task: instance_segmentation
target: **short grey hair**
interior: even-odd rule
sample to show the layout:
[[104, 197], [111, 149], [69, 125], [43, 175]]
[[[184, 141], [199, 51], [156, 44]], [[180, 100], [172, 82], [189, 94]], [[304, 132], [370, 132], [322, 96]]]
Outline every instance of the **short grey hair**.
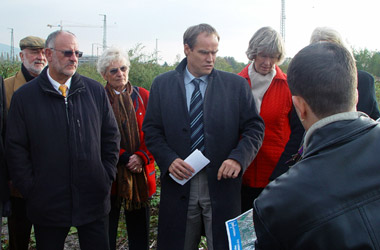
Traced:
[[280, 65], [284, 61], [285, 57], [285, 48], [284, 43], [282, 37], [279, 32], [270, 27], [263, 27], [256, 31], [250, 40], [248, 48], [246, 54], [249, 60], [254, 60], [258, 54], [263, 53], [271, 56], [279, 54], [278, 59], [277, 65]]
[[101, 75], [105, 74], [107, 69], [110, 65], [112, 62], [116, 62], [123, 61], [128, 68], [129, 69], [130, 67], [130, 62], [129, 57], [127, 52], [119, 48], [115, 47], [111, 47], [111, 48], [106, 49], [99, 58], [97, 64], [97, 70]]
[[72, 32], [64, 30], [57, 30], [59, 31], [55, 31], [50, 34], [49, 35], [45, 42], [45, 48], [55, 48], [55, 43], [56, 39], [59, 34], [66, 33], [70, 34], [75, 37], [77, 37]]
[[322, 41], [332, 42], [335, 43], [345, 46], [345, 44], [340, 34], [335, 30], [331, 28], [327, 27], [316, 27], [312, 33], [310, 40], [310, 44], [316, 43]]
[[316, 27], [312, 33], [310, 40], [310, 44], [312, 44], [320, 42], [330, 42], [338, 44], [346, 48], [350, 53], [354, 59], [355, 60], [351, 47], [346, 43], [344, 41], [342, 37], [339, 32], [329, 27]]
[[184, 46], [186, 44], [188, 45], [190, 49], [193, 49], [197, 41], [197, 39], [198, 35], [205, 32], [206, 33], [209, 35], [211, 35], [213, 34], [217, 36], [218, 42], [220, 39], [219, 35], [216, 30], [216, 29], [211, 26], [212, 25], [202, 23], [202, 24], [192, 26], [188, 28], [185, 32], [183, 36], [183, 42]]

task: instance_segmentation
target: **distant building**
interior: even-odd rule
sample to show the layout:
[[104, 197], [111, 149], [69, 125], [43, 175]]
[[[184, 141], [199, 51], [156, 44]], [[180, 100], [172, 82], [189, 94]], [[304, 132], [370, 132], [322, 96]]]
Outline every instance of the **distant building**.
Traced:
[[94, 65], [97, 61], [98, 57], [96, 56], [83, 56], [79, 58], [79, 63], [94, 63]]

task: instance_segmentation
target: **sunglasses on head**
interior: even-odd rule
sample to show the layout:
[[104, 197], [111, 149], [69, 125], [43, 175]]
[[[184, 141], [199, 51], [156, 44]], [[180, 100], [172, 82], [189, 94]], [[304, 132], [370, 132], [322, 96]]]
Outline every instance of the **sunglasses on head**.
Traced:
[[109, 73], [113, 75], [117, 73], [119, 69], [123, 72], [126, 72], [128, 68], [126, 67], [128, 66], [122, 66], [118, 68], [113, 68], [109, 70]]
[[75, 52], [75, 56], [78, 57], [82, 57], [83, 53], [84, 52], [78, 51], [64, 50], [60, 50], [53, 48], [50, 49], [61, 52], [66, 57], [71, 57]]

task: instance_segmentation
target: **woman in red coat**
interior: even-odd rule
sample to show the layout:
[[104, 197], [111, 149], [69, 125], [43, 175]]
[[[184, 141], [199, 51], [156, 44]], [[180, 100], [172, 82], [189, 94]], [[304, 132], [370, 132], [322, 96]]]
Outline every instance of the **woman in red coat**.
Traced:
[[292, 103], [292, 97], [287, 83], [286, 76], [277, 65], [281, 64], [285, 57], [284, 45], [280, 33], [269, 27], [263, 27], [256, 32], [250, 40], [248, 49], [246, 53], [248, 58], [252, 63], [242, 70], [239, 75], [246, 78], [251, 87], [252, 93], [256, 102], [256, 106], [265, 123], [265, 134], [262, 146], [253, 162], [252, 162], [243, 175], [242, 194], [242, 212], [252, 208], [253, 200], [260, 194], [263, 189], [269, 182], [288, 170], [287, 161], [291, 159], [292, 155], [296, 153], [300, 145], [303, 136], [304, 130], [298, 118]]
[[98, 71], [107, 82], [105, 88], [117, 121], [121, 136], [119, 161], [117, 165], [118, 172], [117, 179], [113, 184], [111, 194], [111, 210], [109, 216], [109, 230], [110, 250], [116, 249], [116, 242], [118, 223], [121, 207], [124, 207], [128, 236], [129, 250], [138, 250], [149, 249], [149, 198], [155, 193], [156, 189], [154, 159], [150, 152], [147, 149], [144, 140], [144, 135], [142, 129], [142, 125], [149, 96], [149, 92], [145, 89], [140, 87], [132, 86], [128, 79], [128, 75], [130, 67], [130, 62], [127, 53], [117, 48], [111, 48], [106, 50], [98, 60]]

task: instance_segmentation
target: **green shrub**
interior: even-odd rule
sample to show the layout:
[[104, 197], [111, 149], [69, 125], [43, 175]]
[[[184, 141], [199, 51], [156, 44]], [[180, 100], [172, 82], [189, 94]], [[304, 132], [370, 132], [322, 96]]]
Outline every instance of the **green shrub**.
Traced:
[[14, 75], [20, 70], [21, 64], [20, 62], [2, 61], [0, 61], [0, 75], [5, 79]]

